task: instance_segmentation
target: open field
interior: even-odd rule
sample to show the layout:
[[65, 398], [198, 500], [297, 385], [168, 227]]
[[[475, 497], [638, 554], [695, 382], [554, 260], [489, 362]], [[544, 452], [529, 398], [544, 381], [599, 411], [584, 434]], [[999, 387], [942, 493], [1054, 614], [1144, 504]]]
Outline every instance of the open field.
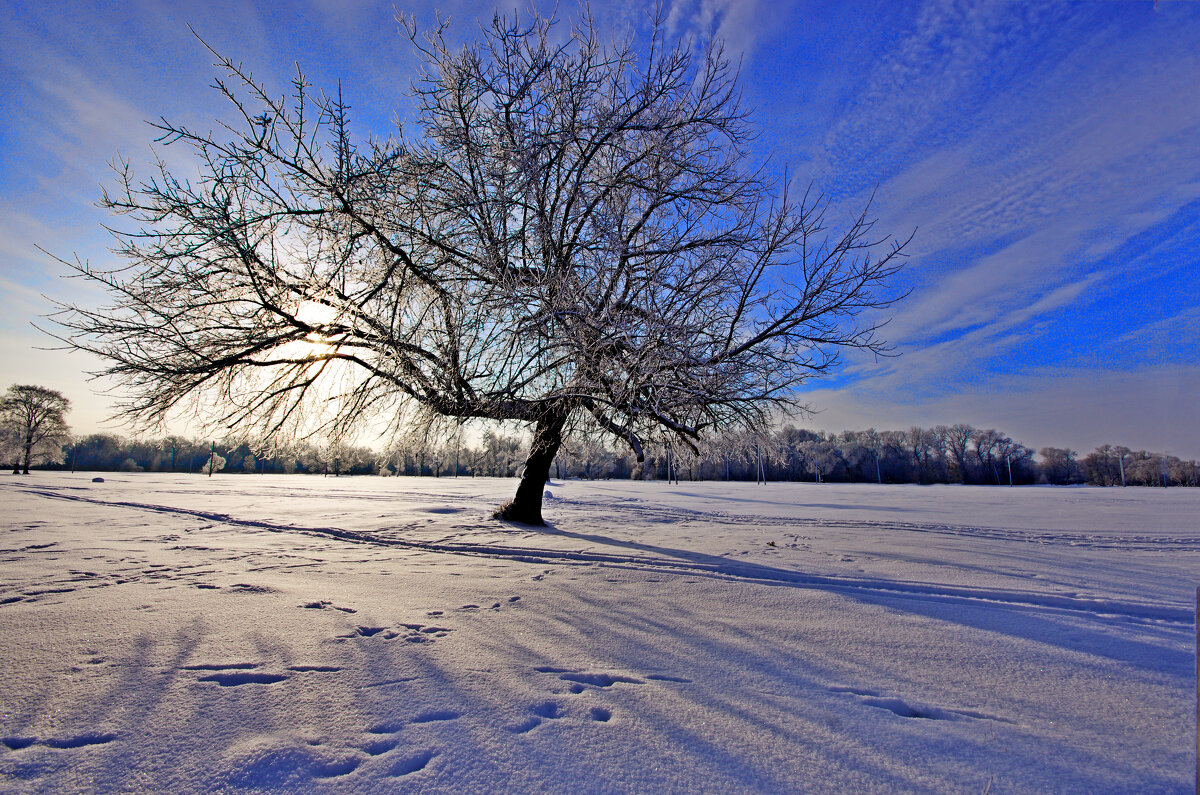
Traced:
[[488, 513], [515, 490], [515, 480], [162, 475], [37, 473], [0, 479], [0, 792], [303, 790], [315, 792], [610, 792], [703, 791], [1190, 792], [1194, 761], [1194, 605], [1200, 577], [1200, 490], [554, 482], [545, 512], [553, 527], [537, 530], [498, 523]]

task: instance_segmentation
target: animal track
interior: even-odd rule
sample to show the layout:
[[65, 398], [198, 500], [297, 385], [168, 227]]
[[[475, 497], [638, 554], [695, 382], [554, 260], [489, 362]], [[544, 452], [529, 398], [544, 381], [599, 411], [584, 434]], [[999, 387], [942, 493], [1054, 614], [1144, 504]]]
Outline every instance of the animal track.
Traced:
[[610, 720], [612, 716], [612, 713], [606, 709], [598, 707], [594, 707], [589, 710], [589, 715], [593, 721], [602, 722], [606, 722]]
[[295, 672], [338, 672], [342, 669], [338, 666], [316, 665], [298, 665], [294, 666], [289, 666], [288, 670]]

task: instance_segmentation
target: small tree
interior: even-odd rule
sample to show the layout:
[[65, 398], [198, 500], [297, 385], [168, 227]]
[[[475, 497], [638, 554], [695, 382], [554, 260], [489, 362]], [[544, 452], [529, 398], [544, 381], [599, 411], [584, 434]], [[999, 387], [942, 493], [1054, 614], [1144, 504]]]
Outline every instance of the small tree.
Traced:
[[210, 477], [215, 472], [219, 472], [225, 469], [227, 461], [225, 457], [214, 451], [212, 451], [204, 467], [205, 471]]
[[1043, 476], [1048, 483], [1055, 485], [1067, 485], [1083, 482], [1083, 477], [1075, 451], [1066, 448], [1044, 447], [1037, 452], [1042, 459], [1040, 467]]
[[506, 519], [540, 525], [543, 487], [570, 422], [604, 430], [642, 456], [645, 442], [666, 435], [687, 446], [720, 425], [765, 426], [776, 408], [793, 407], [798, 385], [835, 367], [842, 349], [888, 350], [875, 333], [893, 299], [882, 292], [900, 267], [901, 246], [875, 234], [865, 212], [851, 217], [840, 234], [827, 230], [825, 202], [770, 183], [745, 152], [754, 133], [740, 104], [735, 69], [715, 41], [699, 52], [666, 41], [658, 23], [647, 47], [600, 43], [586, 11], [565, 37], [547, 20], [494, 19], [476, 44], [453, 48], [436, 32], [422, 40], [408, 27], [426, 68], [413, 86], [419, 115], [400, 137], [358, 144], [350, 137], [347, 105], [315, 92], [297, 75], [291, 100], [276, 98], [240, 66], [221, 58], [228, 80], [217, 82], [239, 121], [216, 135], [161, 122], [161, 141], [189, 148], [202, 169], [197, 180], [167, 172], [139, 183], [124, 164], [119, 190], [104, 197], [105, 206], [135, 222], [117, 251], [128, 263], [110, 272], [75, 263], [78, 272], [107, 288], [115, 303], [100, 309], [62, 306], [57, 318], [70, 345], [99, 355], [129, 396], [123, 410], [134, 421], [155, 424], [189, 398], [216, 423], [270, 435], [301, 432], [344, 436], [382, 412], [397, 424], [416, 411], [455, 418], [526, 422], [534, 431], [516, 497], [499, 514]]
[[15, 385], [10, 387], [0, 401], [0, 425], [15, 451], [14, 474], [20, 473], [29, 474], [31, 463], [47, 460], [56, 460], [61, 453], [62, 445], [69, 441], [70, 432], [65, 419], [70, 403], [61, 393], [44, 387], [29, 385]]
[[977, 432], [972, 426], [960, 423], [950, 427], [939, 426], [938, 431], [945, 449], [952, 457], [954, 466], [961, 483], [966, 484], [969, 478], [970, 471], [968, 459], [969, 444]]

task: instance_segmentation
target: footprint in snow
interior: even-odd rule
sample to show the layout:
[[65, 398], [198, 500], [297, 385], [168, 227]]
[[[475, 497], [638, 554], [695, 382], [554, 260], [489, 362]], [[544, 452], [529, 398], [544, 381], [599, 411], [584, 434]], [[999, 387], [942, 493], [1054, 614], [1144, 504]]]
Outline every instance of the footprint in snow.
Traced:
[[14, 751], [21, 750], [37, 744], [56, 749], [73, 749], [93, 745], [106, 744], [117, 739], [117, 734], [92, 732], [63, 737], [51, 738], [39, 742], [36, 737], [9, 736], [0, 738], [0, 743]]
[[319, 600], [306, 603], [300, 607], [307, 609], [322, 609], [329, 608], [347, 613], [356, 613], [356, 609], [334, 605], [326, 600]]
[[540, 725], [544, 719], [554, 719], [561, 718], [563, 714], [559, 705], [551, 701], [546, 701], [531, 708], [532, 715], [520, 723], [505, 728], [510, 732], [516, 734], [525, 734]]
[[110, 733], [85, 733], [68, 737], [47, 739], [41, 743], [50, 748], [67, 749], [78, 748], [91, 745], [105, 744], [117, 739], [117, 735]]
[[619, 683], [643, 684], [642, 680], [618, 674], [600, 673], [585, 673], [567, 672], [560, 674], [559, 679], [564, 681], [601, 688], [607, 688]]
[[996, 721], [1004, 723], [1013, 723], [1006, 719], [972, 710], [949, 708], [940, 708], [910, 703], [900, 698], [885, 696], [878, 691], [844, 686], [829, 686], [828, 691], [855, 696], [860, 703], [866, 706], [887, 711], [901, 718], [909, 719], [955, 721], [966, 719], [975, 719]]
[[385, 640], [392, 640], [399, 639], [411, 643], [428, 643], [446, 636], [454, 630], [450, 628], [416, 623], [402, 623], [396, 628], [369, 626], [358, 626], [349, 634], [336, 636], [335, 640], [343, 641], [348, 639], [380, 637]]
[[321, 748], [321, 743], [290, 736], [266, 736], [249, 739], [236, 744], [226, 752], [225, 777], [228, 782], [238, 788], [272, 789], [295, 792], [308, 791], [314, 780], [339, 778], [353, 772], [361, 764], [361, 759], [353, 755], [347, 755]]
[[400, 741], [393, 739], [382, 739], [369, 742], [362, 747], [362, 750], [369, 755], [374, 756], [379, 756], [397, 747]]
[[400, 731], [405, 725], [404, 721], [393, 720], [373, 725], [367, 729], [367, 732], [373, 734], [392, 734]]
[[199, 677], [199, 681], [212, 681], [223, 687], [231, 687], [252, 684], [273, 684], [287, 680], [287, 675], [245, 671], [224, 673], [215, 673], [208, 676]]
[[434, 751], [425, 751], [398, 761], [391, 768], [390, 775], [394, 777], [406, 776], [425, 769], [433, 758], [437, 755]]
[[259, 594], [274, 593], [278, 590], [269, 586], [244, 583], [236, 583], [230, 586], [230, 591], [234, 593], [250, 593]]
[[[461, 713], [451, 710], [433, 710], [420, 713], [409, 721], [394, 719], [375, 724], [367, 728], [367, 733], [379, 735], [399, 733], [406, 725], [416, 725], [455, 720], [461, 717]], [[383, 749], [376, 753], [382, 753], [388, 749]], [[378, 743], [388, 742], [386, 740], [382, 740]]]
[[412, 723], [418, 724], [453, 720], [460, 717], [459, 713], [449, 710], [436, 710], [422, 713], [412, 719]]

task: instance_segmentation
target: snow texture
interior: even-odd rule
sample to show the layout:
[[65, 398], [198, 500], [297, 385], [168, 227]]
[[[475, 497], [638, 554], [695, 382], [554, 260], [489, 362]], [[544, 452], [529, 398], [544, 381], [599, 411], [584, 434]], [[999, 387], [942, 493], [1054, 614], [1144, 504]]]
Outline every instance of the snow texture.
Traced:
[[115, 473], [96, 484], [89, 475], [39, 473], [0, 478], [0, 792], [491, 792], [1190, 792], [1194, 759], [1193, 607], [1200, 571], [1200, 490], [555, 482], [547, 529], [500, 524], [488, 516], [513, 490], [514, 480], [223, 475], [206, 477]]

